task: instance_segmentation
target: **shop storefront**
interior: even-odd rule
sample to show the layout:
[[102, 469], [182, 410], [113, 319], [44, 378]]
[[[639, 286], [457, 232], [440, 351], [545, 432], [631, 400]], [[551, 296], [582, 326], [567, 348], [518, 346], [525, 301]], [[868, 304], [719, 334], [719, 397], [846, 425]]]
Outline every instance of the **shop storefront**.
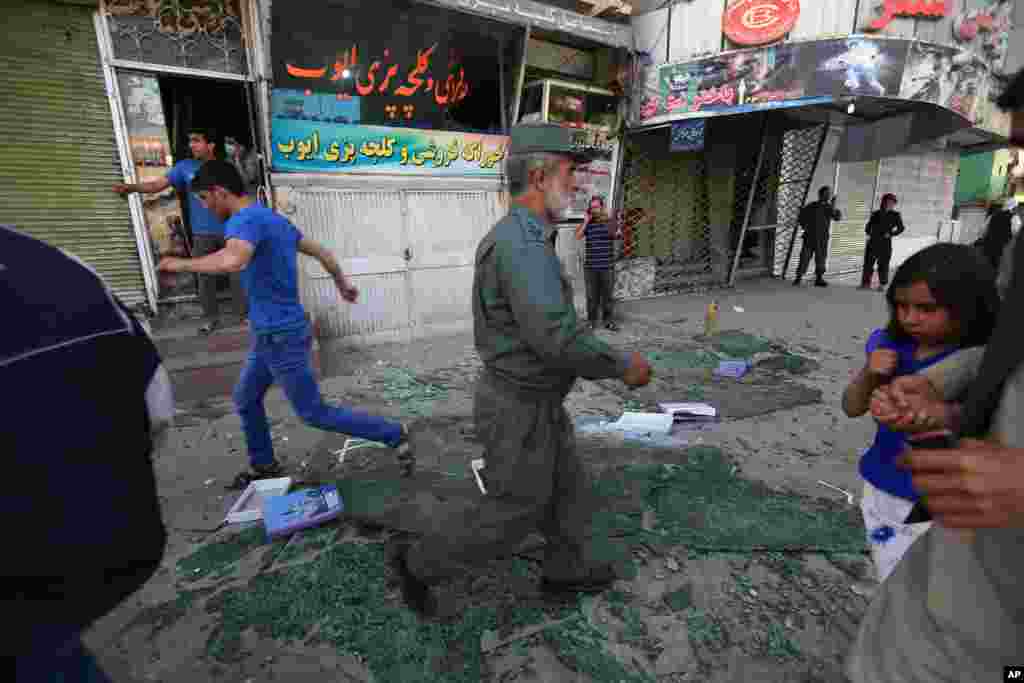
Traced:
[[[160, 3], [143, 0], [104, 0], [92, 6], [91, 31], [95, 38], [107, 96], [104, 157], [109, 161], [113, 155], [120, 173], [103, 185], [103, 196], [127, 209], [133, 230], [136, 258], [150, 309], [196, 299], [196, 278], [190, 275], [157, 273], [156, 265], [162, 255], [191, 255], [192, 233], [187, 199], [171, 187], [159, 193], [118, 198], [111, 191], [114, 182], [142, 183], [164, 177], [177, 162], [190, 158], [189, 133], [197, 128], [210, 130], [226, 143], [218, 154], [237, 163], [251, 192], [266, 196], [267, 176], [260, 160], [262, 147], [257, 121], [255, 79], [250, 69], [258, 44], [254, 22], [255, 8], [243, 0], [208, 3]], [[226, 293], [228, 284], [225, 277], [222, 286]]]
[[11, 0], [3, 5], [5, 38], [0, 48], [0, 89], [4, 94], [0, 124], [0, 221], [75, 254], [101, 274], [123, 301], [132, 306], [153, 304], [149, 284], [150, 272], [144, 269], [128, 206], [109, 190], [121, 178], [94, 22], [96, 3], [31, 0]]
[[314, 263], [304, 259], [301, 281], [304, 301], [326, 335], [400, 341], [469, 326], [473, 260], [478, 241], [507, 210], [505, 167], [509, 127], [519, 120], [550, 120], [578, 128], [584, 144], [602, 147], [606, 156], [580, 172], [583, 190], [575, 203], [580, 219], [589, 193], [612, 194], [615, 153], [610, 139], [618, 130], [625, 58], [631, 35], [628, 24], [594, 19], [539, 3], [463, 0], [425, 4], [385, 0], [370, 5], [354, 0], [294, 0], [269, 7], [267, 70], [272, 181], [277, 207], [309, 236], [329, 246], [362, 292], [360, 304], [340, 306], [330, 278]]
[[[894, 245], [894, 263], [933, 241], [953, 238], [953, 195], [961, 150], [1001, 144], [1009, 131], [989, 99], [997, 91], [1005, 46], [998, 40], [1012, 28], [1004, 3], [996, 3], [985, 31], [972, 42], [954, 30], [958, 17], [944, 14], [946, 2], [922, 8], [903, 4], [838, 2], [827, 12], [795, 1], [699, 0], [635, 18], [636, 41], [645, 59], [632, 100], [626, 148], [622, 204], [631, 242], [628, 259], [620, 263], [619, 296], [631, 298], [732, 283], [743, 277], [792, 275], [801, 246], [796, 221], [799, 210], [823, 184], [835, 188], [843, 220], [833, 225], [827, 277], [838, 280], [859, 274], [865, 242], [864, 225], [884, 192], [895, 192], [908, 230]], [[718, 38], [710, 44], [706, 37], [713, 30]]]

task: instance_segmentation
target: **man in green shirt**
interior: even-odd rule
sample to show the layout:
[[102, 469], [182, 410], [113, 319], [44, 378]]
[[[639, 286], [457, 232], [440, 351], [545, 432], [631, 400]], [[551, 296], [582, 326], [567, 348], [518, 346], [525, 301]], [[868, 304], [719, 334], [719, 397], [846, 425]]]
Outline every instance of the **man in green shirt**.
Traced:
[[574, 449], [574, 429], [562, 402], [579, 376], [589, 379], [619, 378], [632, 387], [648, 384], [651, 368], [641, 354], [616, 352], [577, 319], [573, 294], [551, 242], [556, 217], [567, 209], [573, 190], [574, 165], [585, 158], [573, 144], [570, 130], [556, 125], [519, 125], [512, 130], [508, 170], [513, 198], [511, 211], [483, 238], [477, 250], [472, 295], [475, 343], [485, 367], [477, 383], [474, 408], [477, 436], [485, 447], [481, 500], [471, 509], [440, 509], [440, 533], [394, 550], [393, 561], [402, 581], [405, 600], [421, 614], [431, 614], [438, 608], [429, 587], [491, 557], [511, 554], [531, 531], [540, 530], [547, 539], [543, 573], [545, 589], [579, 592], [601, 590], [616, 578], [611, 566], [588, 563], [583, 551], [593, 504], [585, 470]]

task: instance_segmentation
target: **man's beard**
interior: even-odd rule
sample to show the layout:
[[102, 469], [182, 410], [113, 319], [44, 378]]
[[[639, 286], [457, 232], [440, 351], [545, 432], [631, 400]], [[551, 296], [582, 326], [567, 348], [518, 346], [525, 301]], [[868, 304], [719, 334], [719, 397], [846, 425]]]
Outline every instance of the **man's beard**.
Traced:
[[558, 186], [554, 182], [545, 189], [544, 197], [546, 211], [553, 217], [560, 217], [566, 212], [571, 202], [570, 194]]

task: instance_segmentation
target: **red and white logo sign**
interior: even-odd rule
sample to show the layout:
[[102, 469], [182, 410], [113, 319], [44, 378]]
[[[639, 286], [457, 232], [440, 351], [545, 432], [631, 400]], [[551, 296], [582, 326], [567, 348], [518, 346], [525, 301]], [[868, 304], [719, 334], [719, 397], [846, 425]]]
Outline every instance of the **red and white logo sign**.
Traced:
[[723, 15], [723, 32], [734, 44], [751, 46], [762, 45], [779, 40], [792, 30], [799, 16], [800, 10], [799, 0], [729, 0]]

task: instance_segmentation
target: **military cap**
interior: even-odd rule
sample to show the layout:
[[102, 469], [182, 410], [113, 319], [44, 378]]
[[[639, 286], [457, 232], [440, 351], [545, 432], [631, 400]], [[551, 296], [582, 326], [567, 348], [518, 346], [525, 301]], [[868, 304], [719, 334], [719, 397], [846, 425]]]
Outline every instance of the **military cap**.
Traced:
[[511, 128], [510, 135], [511, 139], [509, 149], [509, 156], [542, 153], [561, 154], [571, 157], [579, 163], [590, 161], [600, 156], [600, 151], [582, 146], [576, 141], [572, 128], [550, 123], [530, 123], [516, 125]]

